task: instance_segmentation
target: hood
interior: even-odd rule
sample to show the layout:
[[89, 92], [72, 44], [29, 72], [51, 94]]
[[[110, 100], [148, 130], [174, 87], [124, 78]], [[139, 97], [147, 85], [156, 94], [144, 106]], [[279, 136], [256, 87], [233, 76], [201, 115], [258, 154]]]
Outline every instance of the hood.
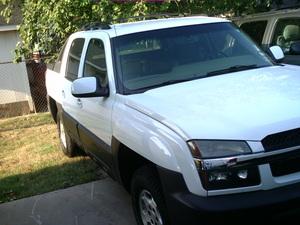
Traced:
[[221, 139], [259, 141], [270, 134], [300, 127], [300, 66], [277, 66], [232, 73], [175, 84], [153, 89], [140, 94], [126, 96], [125, 104], [130, 107], [139, 111], [166, 125], [179, 134], [185, 139]]

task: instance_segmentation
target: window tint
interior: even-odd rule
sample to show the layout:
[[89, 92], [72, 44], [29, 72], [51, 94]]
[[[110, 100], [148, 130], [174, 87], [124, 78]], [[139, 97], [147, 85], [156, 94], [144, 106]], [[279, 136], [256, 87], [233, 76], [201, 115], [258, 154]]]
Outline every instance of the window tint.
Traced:
[[295, 42], [300, 41], [300, 18], [291, 18], [287, 19], [281, 19], [277, 22], [272, 42], [273, 45], [279, 45], [282, 49], [286, 55], [289, 55], [290, 49], [291, 44]]
[[263, 39], [267, 24], [267, 21], [254, 21], [256, 22], [251, 22], [243, 23], [240, 28], [250, 36], [257, 44], [261, 45]]
[[72, 43], [70, 48], [68, 57], [67, 66], [66, 78], [72, 81], [76, 79], [77, 79], [78, 75], [79, 66], [80, 62], [80, 58], [81, 56], [84, 43], [84, 39], [82, 38], [78, 39], [75, 39]]
[[88, 47], [84, 64], [84, 76], [94, 76], [98, 77], [102, 86], [106, 86], [108, 82], [107, 77], [107, 73], [105, 55], [104, 45], [102, 41], [98, 39], [91, 39], [90, 43], [89, 43]]
[[60, 73], [62, 61], [63, 56], [67, 41], [66, 41], [62, 48], [61, 49], [57, 59], [54, 65], [54, 66], [53, 70], [58, 73]]

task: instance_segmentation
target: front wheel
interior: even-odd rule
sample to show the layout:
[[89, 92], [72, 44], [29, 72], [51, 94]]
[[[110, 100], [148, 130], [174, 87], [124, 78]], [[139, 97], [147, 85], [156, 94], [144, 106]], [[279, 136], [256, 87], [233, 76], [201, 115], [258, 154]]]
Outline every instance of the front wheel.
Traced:
[[154, 170], [150, 167], [146, 166], [141, 168], [137, 170], [133, 176], [132, 180], [131, 191], [133, 208], [136, 219], [138, 225], [169, 225], [167, 218], [167, 212], [162, 193], [160, 183]]

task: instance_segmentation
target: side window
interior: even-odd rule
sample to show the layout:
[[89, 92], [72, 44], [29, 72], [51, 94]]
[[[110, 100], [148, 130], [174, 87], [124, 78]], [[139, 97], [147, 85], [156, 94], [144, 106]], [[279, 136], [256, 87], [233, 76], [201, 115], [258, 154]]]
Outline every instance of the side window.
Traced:
[[66, 75], [65, 77], [69, 80], [73, 81], [73, 80], [77, 79], [80, 61], [81, 56], [84, 44], [84, 39], [82, 38], [78, 39], [75, 39], [72, 43], [69, 51], [67, 63]]
[[252, 22], [249, 22], [243, 23], [240, 27], [243, 31], [249, 35], [258, 45], [261, 45], [264, 36], [268, 21], [256, 21]]
[[83, 76], [87, 77], [88, 76], [95, 76], [99, 78], [100, 82], [103, 87], [107, 85], [108, 84], [107, 73], [104, 45], [102, 41], [98, 39], [91, 39], [87, 50], [86, 57], [84, 63], [84, 72]]
[[53, 70], [58, 73], [60, 73], [62, 61], [63, 56], [67, 41], [66, 41], [64, 45], [62, 47], [59, 54], [57, 59], [54, 65], [54, 66]]
[[300, 18], [290, 18], [286, 19], [281, 19], [277, 22], [272, 41], [272, 45], [279, 45], [282, 49], [286, 55], [289, 55], [290, 49], [291, 44], [295, 42], [300, 41]]

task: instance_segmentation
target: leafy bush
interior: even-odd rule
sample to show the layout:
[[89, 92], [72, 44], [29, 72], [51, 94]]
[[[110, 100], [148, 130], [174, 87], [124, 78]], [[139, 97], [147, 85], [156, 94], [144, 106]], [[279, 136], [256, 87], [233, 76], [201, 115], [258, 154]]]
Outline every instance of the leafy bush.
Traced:
[[15, 61], [20, 61], [23, 57], [30, 58], [33, 51], [42, 50], [45, 55], [51, 56], [50, 61], [54, 58], [65, 41], [70, 34], [78, 30], [86, 24], [97, 21], [100, 22], [110, 22], [120, 18], [150, 14], [167, 13], [194, 13], [192, 14], [206, 13], [210, 15], [225, 14], [235, 15], [241, 13], [249, 13], [268, 8], [270, 4], [270, 0], [222, 0], [164, 0], [158, 1], [134, 0], [136, 1], [128, 0], [127, 1], [121, 0], [1, 0], [0, 4], [5, 6], [0, 15], [9, 20], [13, 9], [17, 4], [21, 9], [23, 20], [19, 27], [20, 36], [22, 41], [17, 44], [15, 51]]

